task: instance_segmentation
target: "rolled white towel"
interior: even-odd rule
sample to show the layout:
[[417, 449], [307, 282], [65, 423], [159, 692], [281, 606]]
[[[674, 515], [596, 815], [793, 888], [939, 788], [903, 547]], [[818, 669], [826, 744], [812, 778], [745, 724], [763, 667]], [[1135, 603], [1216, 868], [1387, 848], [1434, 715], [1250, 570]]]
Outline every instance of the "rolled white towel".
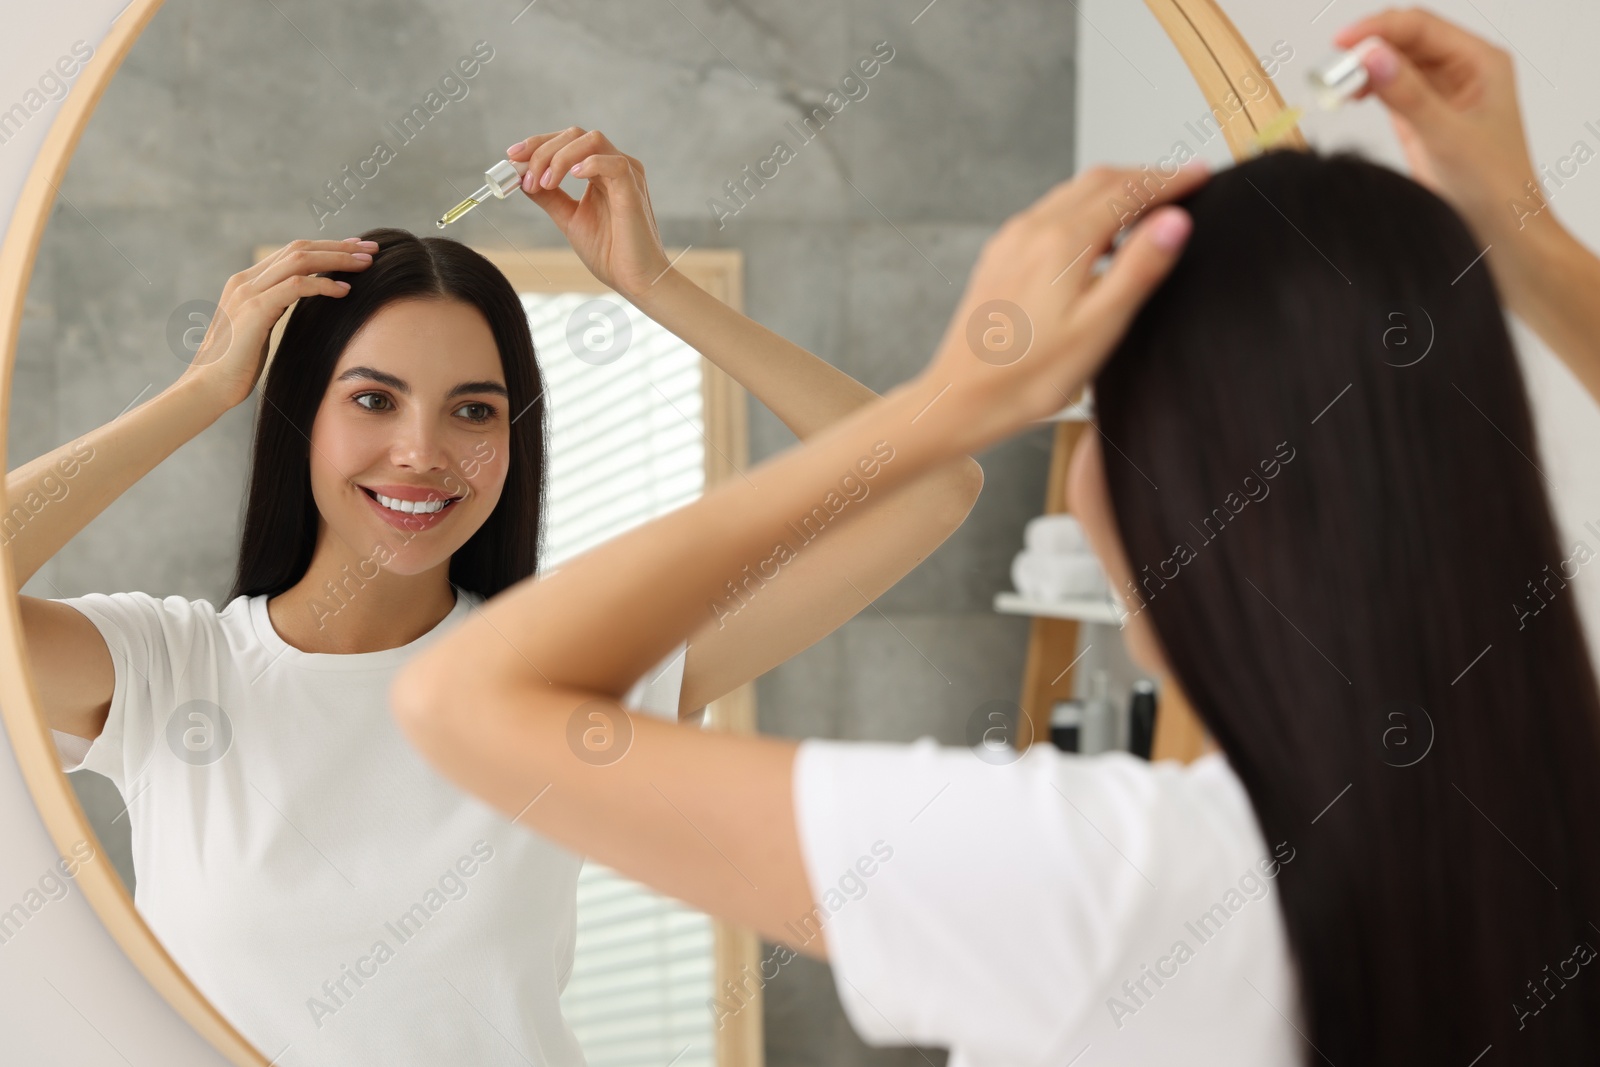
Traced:
[[1025, 549], [1017, 554], [1011, 566], [1011, 575], [1017, 591], [1028, 599], [1049, 602], [1077, 599], [1099, 599], [1108, 596], [1108, 583], [1097, 558], [1087, 553], [1057, 553], [1037, 552]]
[[1025, 548], [1032, 552], [1065, 554], [1089, 551], [1089, 547], [1078, 520], [1067, 514], [1045, 514], [1033, 518], [1025, 525], [1024, 538]]

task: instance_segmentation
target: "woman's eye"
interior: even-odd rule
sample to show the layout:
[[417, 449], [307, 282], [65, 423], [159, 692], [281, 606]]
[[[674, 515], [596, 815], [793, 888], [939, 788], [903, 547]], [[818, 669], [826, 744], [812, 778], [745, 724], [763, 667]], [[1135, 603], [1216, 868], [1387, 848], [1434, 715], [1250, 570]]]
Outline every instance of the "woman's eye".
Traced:
[[465, 417], [474, 422], [485, 422], [494, 416], [495, 410], [492, 406], [481, 402], [471, 402], [462, 406], [458, 411], [467, 413]]
[[[377, 393], [365, 393], [357, 395], [354, 399], [357, 404], [371, 411], [387, 410], [389, 398], [383, 394]], [[369, 405], [366, 401], [374, 401], [379, 406]]]

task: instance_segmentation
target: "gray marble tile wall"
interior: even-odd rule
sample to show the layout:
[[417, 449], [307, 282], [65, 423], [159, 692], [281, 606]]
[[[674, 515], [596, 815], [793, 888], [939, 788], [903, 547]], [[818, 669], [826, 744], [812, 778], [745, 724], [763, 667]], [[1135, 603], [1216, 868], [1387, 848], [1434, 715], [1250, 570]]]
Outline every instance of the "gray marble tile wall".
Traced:
[[[941, 335], [984, 237], [1072, 170], [1076, 19], [1071, 5], [964, 0], [818, 0], [804, 5], [758, 0], [539, 0], [364, 0], [341, 3], [168, 0], [114, 80], [84, 137], [50, 218], [24, 320], [8, 445], [12, 466], [85, 432], [173, 381], [183, 367], [165, 339], [173, 311], [189, 300], [215, 299], [228, 276], [250, 264], [253, 247], [303, 236], [345, 237], [379, 224], [424, 232], [514, 139], [574, 124], [601, 130], [646, 165], [659, 223], [668, 244], [744, 251], [747, 313], [881, 392], [920, 370]], [[1040, 429], [980, 455], [987, 485], [968, 522], [914, 572], [837, 632], [758, 682], [761, 729], [773, 734], [906, 741], [925, 735], [959, 744], [973, 708], [1018, 695], [1028, 626], [990, 610], [1028, 519], [1041, 509], [1051, 436]], [[254, 402], [235, 409], [120, 498], [24, 589], [47, 598], [127, 589], [221, 600], [235, 559]], [[843, 1019], [827, 967], [797, 960], [766, 988], [767, 1061], [773, 1066], [943, 1063], [942, 1051], [867, 1048]], [[481, 245], [532, 247], [564, 244], [536, 207], [517, 199], [483, 208], [453, 228], [452, 236]], [[481, 40], [494, 54], [407, 142], [390, 128]], [[810, 142], [791, 131], [881, 41], [894, 55]], [[719, 220], [708, 200], [728, 200], [723, 185], [770, 155], [778, 139], [794, 150], [775, 178]], [[370, 156], [381, 139], [395, 154], [335, 212], [323, 185]], [[757, 461], [794, 442], [780, 421], [752, 402], [752, 455]], [[79, 783], [97, 813], [119, 810], [114, 793]]]

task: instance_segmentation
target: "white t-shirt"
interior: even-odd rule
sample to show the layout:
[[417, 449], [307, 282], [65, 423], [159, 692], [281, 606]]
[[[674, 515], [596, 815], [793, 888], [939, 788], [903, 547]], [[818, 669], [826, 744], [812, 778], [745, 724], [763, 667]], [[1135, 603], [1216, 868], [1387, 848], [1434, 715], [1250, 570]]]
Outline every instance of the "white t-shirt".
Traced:
[[[458, 587], [455, 607], [433, 630], [405, 646], [366, 654], [308, 654], [285, 643], [271, 625], [264, 596], [236, 598], [220, 612], [207, 601], [133, 593], [95, 594], [60, 600], [85, 614], [104, 636], [115, 667], [115, 688], [105, 728], [91, 744], [57, 732], [64, 769], [93, 769], [113, 780], [128, 804], [138, 910], [178, 964], [239, 1032], [281, 1067], [356, 1064], [572, 1065], [585, 1062], [558, 1002], [574, 962], [576, 879], [582, 860], [458, 789], [433, 771], [402, 737], [386, 705], [389, 684], [401, 665], [483, 601]], [[676, 720], [686, 647], [681, 645], [629, 691], [624, 704]]]
[[839, 995], [853, 1028], [870, 1044], [949, 1047], [950, 1067], [1093, 1066], [1166, 1064], [1281, 1067], [1304, 1060], [1303, 1020], [1274, 881], [1299, 842], [1264, 842], [1247, 795], [1220, 752], [1186, 766], [1169, 761], [1152, 764], [1122, 752], [1083, 757], [1038, 744], [1007, 765], [985, 762], [972, 749], [940, 746], [926, 736], [910, 745], [808, 739], [799, 746], [793, 782], [797, 824], [809, 881], [819, 907], [811, 928], [823, 928]]

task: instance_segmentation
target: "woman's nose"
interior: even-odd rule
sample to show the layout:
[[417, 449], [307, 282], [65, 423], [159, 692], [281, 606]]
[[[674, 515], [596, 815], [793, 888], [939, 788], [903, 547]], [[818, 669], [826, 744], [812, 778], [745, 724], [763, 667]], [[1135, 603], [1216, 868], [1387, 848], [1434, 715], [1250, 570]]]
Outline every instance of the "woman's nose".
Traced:
[[443, 446], [443, 436], [430, 420], [407, 420], [400, 430], [391, 448], [392, 461], [398, 466], [420, 471], [431, 471], [443, 469], [449, 466], [448, 458]]

